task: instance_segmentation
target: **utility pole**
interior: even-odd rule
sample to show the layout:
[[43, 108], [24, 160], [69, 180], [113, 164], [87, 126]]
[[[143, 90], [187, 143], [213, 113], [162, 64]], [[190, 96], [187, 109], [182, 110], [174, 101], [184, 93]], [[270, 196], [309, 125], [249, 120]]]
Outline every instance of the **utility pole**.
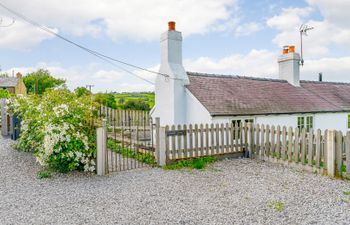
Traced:
[[95, 125], [94, 124], [93, 117], [92, 109], [93, 111], [93, 107], [92, 92], [92, 87], [94, 87], [94, 85], [86, 85], [86, 88], [88, 88], [90, 93], [90, 116], [91, 126]]
[[37, 96], [38, 94], [38, 90], [39, 92], [38, 88], [39, 90], [38, 83], [38, 79], [36, 79], [35, 92]]
[[91, 94], [92, 88], [93, 86], [94, 88], [94, 85], [86, 85], [86, 88], [89, 89], [89, 90]]

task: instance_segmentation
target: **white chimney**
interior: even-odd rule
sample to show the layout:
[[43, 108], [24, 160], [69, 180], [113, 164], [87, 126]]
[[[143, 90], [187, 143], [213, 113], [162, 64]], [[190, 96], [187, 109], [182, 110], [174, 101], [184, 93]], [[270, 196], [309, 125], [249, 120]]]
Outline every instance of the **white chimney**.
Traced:
[[279, 78], [288, 81], [291, 85], [299, 87], [300, 85], [300, 55], [297, 53], [295, 53], [295, 47], [293, 46], [285, 46], [283, 49], [283, 54], [278, 58], [279, 68]]
[[168, 31], [167, 31], [161, 35], [161, 63], [159, 73], [157, 76], [155, 87], [155, 106], [151, 113], [153, 118], [160, 117], [161, 125], [181, 124], [186, 123], [186, 92], [185, 85], [189, 83], [189, 79], [185, 70], [182, 64], [182, 33], [175, 30], [175, 22], [168, 22]]

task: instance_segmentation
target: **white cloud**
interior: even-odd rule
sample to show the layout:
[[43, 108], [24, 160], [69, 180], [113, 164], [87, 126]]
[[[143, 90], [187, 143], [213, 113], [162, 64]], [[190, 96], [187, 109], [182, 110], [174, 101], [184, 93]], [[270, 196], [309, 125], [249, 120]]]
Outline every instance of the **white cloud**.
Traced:
[[93, 78], [101, 81], [102, 82], [108, 82], [120, 80], [123, 76], [124, 75], [120, 72], [112, 70], [107, 71], [105, 70], [99, 70], [101, 71], [97, 71], [92, 77]]
[[[107, 0], [75, 0], [73, 4], [71, 0], [31, 0], [31, 4], [25, 4], [20, 0], [4, 0], [3, 3], [13, 9], [40, 23], [52, 26], [58, 28], [61, 32], [76, 35], [89, 35], [96, 36], [105, 34], [114, 40], [119, 40], [122, 38], [127, 38], [139, 41], [147, 41], [159, 39], [159, 34], [167, 29], [167, 22], [174, 19], [177, 23], [178, 30], [183, 31], [184, 35], [198, 34], [202, 34], [216, 30], [223, 24], [230, 24], [234, 19], [233, 12], [236, 8], [237, 0], [172, 0], [168, 1], [158, 0], [150, 0], [146, 1], [142, 0], [115, 1]], [[19, 37], [17, 42], [14, 41], [10, 44], [22, 47], [19, 43], [23, 37]], [[34, 38], [35, 33], [28, 32], [24, 33], [30, 37]], [[10, 36], [15, 36], [17, 32], [8, 30]], [[1, 12], [7, 12], [1, 8]], [[30, 28], [25, 29], [36, 29], [29, 26]], [[0, 35], [0, 43], [2, 38]]]
[[297, 27], [298, 29], [303, 22], [303, 18], [307, 17], [312, 11], [312, 8], [308, 7], [306, 8], [286, 8], [282, 10], [281, 14], [273, 16], [273, 17], [267, 20], [267, 25], [271, 27], [275, 28], [279, 30], [293, 30]]
[[350, 29], [350, 25], [348, 21], [350, 20], [350, 16], [349, 12], [350, 8], [350, 1], [344, 0], [307, 0], [308, 3], [312, 6], [318, 8], [323, 16], [329, 23], [336, 24], [337, 26]]
[[322, 72], [323, 74], [324, 81], [334, 81], [345, 82], [350, 83], [350, 79], [348, 75], [350, 72], [350, 57], [337, 57], [339, 58], [331, 57], [320, 58], [322, 59], [313, 60], [309, 60], [305, 66], [301, 69], [302, 79], [311, 80], [316, 80], [319, 72]]
[[263, 26], [261, 24], [254, 22], [249, 22], [251, 23], [246, 23], [242, 25], [239, 25], [235, 30], [235, 35], [238, 36], [247, 36], [259, 31], [263, 29]]
[[145, 91], [149, 92], [154, 91], [154, 86], [149, 84], [143, 84], [127, 83], [123, 83], [120, 85], [120, 89], [118, 89], [118, 92], [136, 92]]
[[277, 74], [277, 54], [266, 50], [258, 50], [253, 49], [249, 53], [245, 55], [239, 54], [235, 54], [219, 59], [214, 59], [207, 57], [201, 57], [197, 59], [191, 60], [185, 60], [185, 68], [190, 71], [210, 73], [232, 74], [248, 76], [271, 77], [275, 74]]
[[[190, 71], [220, 74], [229, 74], [246, 76], [278, 78], [278, 66], [277, 59], [278, 55], [270, 51], [264, 50], [253, 50], [246, 55], [236, 54], [219, 59], [215, 59], [204, 57], [192, 60], [185, 60], [185, 66], [186, 70]], [[321, 58], [307, 61], [304, 66], [300, 68], [301, 80], [317, 80], [319, 71], [323, 73], [324, 81], [331, 81], [346, 82], [350, 83], [350, 78], [346, 75], [350, 73], [350, 57], [323, 57]]]
[[[7, 27], [0, 27], [2, 31], [0, 37], [0, 48], [19, 49], [28, 49], [35, 45], [36, 45], [44, 40], [53, 38], [53, 35], [47, 33], [20, 20], [15, 20], [15, 23]], [[4, 25], [6, 25], [7, 21], [12, 21], [12, 18], [8, 17], [2, 17]], [[54, 32], [57, 32], [57, 29], [50, 29]]]
[[[45, 63], [43, 62], [36, 65], [28, 67], [18, 67], [9, 69], [5, 71], [9, 74], [20, 72], [24, 75], [36, 71], [41, 68], [49, 71], [54, 77], [64, 79], [67, 81], [67, 85], [69, 89], [73, 90], [77, 87], [84, 86], [90, 84], [94, 85], [93, 90], [94, 92], [103, 91], [115, 91], [119, 92], [130, 91], [152, 91], [154, 88], [154, 86], [141, 80], [136, 78], [129, 74], [122, 71], [113, 70], [109, 70], [99, 69], [102, 65], [89, 65], [82, 67], [70, 67], [66, 68], [62, 67], [59, 63]], [[155, 75], [149, 75], [145, 73], [139, 73], [140, 76], [151, 81], [153, 81]], [[135, 75], [137, 73], [134, 71]]]
[[[281, 47], [284, 45], [295, 45], [298, 51], [299, 51], [300, 42], [299, 31], [301, 24], [307, 24], [315, 28], [315, 29], [309, 32], [309, 36], [303, 38], [305, 52], [307, 56], [313, 59], [317, 59], [328, 55], [332, 47], [350, 47], [350, 24], [344, 21], [350, 21], [350, 14], [348, 13], [350, 9], [350, 2], [346, 2], [342, 0], [326, 1], [328, 0], [308, 0], [309, 6], [304, 8], [291, 8], [283, 9], [279, 15], [274, 16], [267, 20], [267, 25], [279, 31], [279, 32], [272, 41]], [[311, 14], [317, 10], [318, 8], [323, 16], [323, 18], [319, 20], [310, 19]]]

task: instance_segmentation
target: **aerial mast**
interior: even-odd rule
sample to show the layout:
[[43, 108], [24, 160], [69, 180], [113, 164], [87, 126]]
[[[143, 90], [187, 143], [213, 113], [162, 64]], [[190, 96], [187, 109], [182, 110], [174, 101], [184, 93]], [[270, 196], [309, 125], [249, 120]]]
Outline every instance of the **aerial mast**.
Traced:
[[301, 58], [301, 63], [302, 67], [304, 65], [303, 50], [303, 35], [307, 36], [307, 32], [310, 30], [314, 29], [314, 27], [309, 27], [308, 25], [304, 24], [303, 23], [300, 27], [299, 31], [300, 33], [300, 40], [301, 48], [300, 46]]

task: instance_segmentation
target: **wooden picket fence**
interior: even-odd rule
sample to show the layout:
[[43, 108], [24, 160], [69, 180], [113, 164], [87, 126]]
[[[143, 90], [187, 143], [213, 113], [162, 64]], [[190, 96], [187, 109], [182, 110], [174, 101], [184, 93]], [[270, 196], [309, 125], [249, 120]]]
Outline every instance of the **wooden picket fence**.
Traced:
[[[187, 125], [167, 126], [162, 129], [157, 129], [156, 137], [156, 141], [160, 147], [164, 141], [157, 141], [157, 138], [165, 138], [164, 143], [165, 159], [166, 163], [176, 160], [187, 159], [206, 156], [215, 156], [244, 155], [244, 153], [259, 159], [295, 166], [310, 171], [342, 177], [350, 175], [350, 131], [344, 136], [341, 131], [326, 130], [322, 134], [321, 130], [310, 130], [287, 127], [274, 126], [254, 124], [243, 124], [241, 126], [230, 124], [191, 124]], [[164, 131], [164, 135], [159, 134]]]
[[[350, 175], [350, 131], [344, 136], [341, 131], [327, 130], [322, 133], [320, 129], [316, 130], [310, 129], [307, 131], [305, 128], [301, 129], [289, 127], [290, 128], [285, 127], [264, 125], [255, 124], [257, 125], [252, 125], [248, 132], [249, 139], [247, 144], [254, 155], [258, 158], [274, 162], [279, 162], [296, 166], [303, 169], [324, 174], [329, 173], [340, 177]], [[329, 162], [333, 165], [328, 165]]]
[[245, 134], [246, 134], [247, 126], [235, 126], [228, 124], [210, 124], [180, 125], [176, 126], [174, 125], [170, 127], [168, 126], [165, 127], [165, 139], [167, 161], [207, 156], [222, 156], [230, 154], [239, 154], [243, 152], [247, 145]]
[[100, 115], [101, 115], [106, 118], [107, 122], [107, 124], [114, 124], [112, 125], [118, 127], [125, 126], [149, 126], [150, 122], [150, 118], [149, 113], [148, 111], [134, 110], [121, 110], [109, 108], [105, 106], [102, 105], [100, 109]]

